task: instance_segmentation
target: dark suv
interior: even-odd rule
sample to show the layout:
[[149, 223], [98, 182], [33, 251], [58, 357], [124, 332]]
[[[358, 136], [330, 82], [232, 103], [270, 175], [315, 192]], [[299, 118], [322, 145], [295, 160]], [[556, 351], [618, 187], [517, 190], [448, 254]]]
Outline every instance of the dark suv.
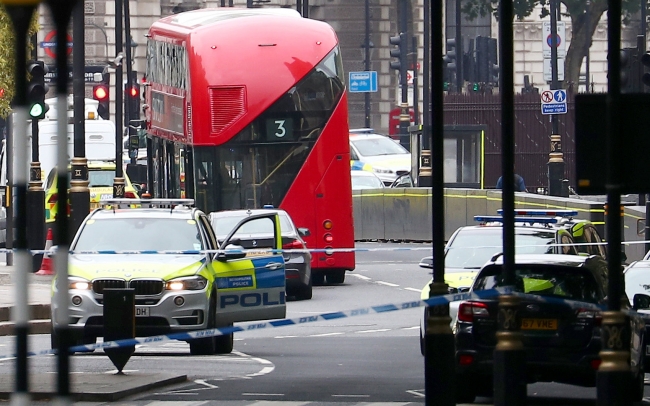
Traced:
[[[589, 305], [604, 305], [607, 288], [607, 263], [601, 256], [583, 256], [547, 254], [543, 255], [517, 255], [515, 269], [515, 291], [530, 295], [584, 302], [586, 308], [575, 308], [562, 301], [550, 300], [545, 302], [523, 298], [519, 306], [522, 339], [526, 353], [526, 377], [528, 382], [550, 381], [583, 386], [595, 386], [597, 370], [600, 364], [599, 352], [601, 348], [600, 312]], [[463, 385], [456, 395], [459, 403], [471, 402], [478, 395], [491, 396], [493, 380], [493, 354], [496, 344], [498, 298], [464, 301], [459, 304], [455, 318], [456, 369], [459, 382], [472, 382], [472, 385]], [[644, 381], [642, 344], [644, 333], [644, 322], [634, 313], [631, 317], [631, 391], [633, 399], [638, 401], [643, 397]], [[475, 291], [504, 287], [501, 256], [496, 261], [486, 264], [477, 275], [470, 290]]]

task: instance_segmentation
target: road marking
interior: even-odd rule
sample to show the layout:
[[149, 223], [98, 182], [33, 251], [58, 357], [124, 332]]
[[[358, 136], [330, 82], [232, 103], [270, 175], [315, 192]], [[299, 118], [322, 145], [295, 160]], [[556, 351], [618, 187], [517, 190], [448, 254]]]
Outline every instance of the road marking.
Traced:
[[299, 336], [293, 335], [288, 335], [284, 336], [278, 336], [274, 337], [275, 339], [290, 338], [296, 338]]
[[281, 394], [263, 393], [242, 393], [243, 396], [285, 396], [285, 394]]
[[418, 329], [421, 327], [417, 326], [413, 326], [413, 327], [402, 328], [402, 330], [411, 330]]
[[424, 392], [424, 389], [420, 390], [409, 390], [405, 392], [419, 397], [425, 397], [425, 394], [420, 392]]
[[328, 336], [341, 335], [345, 333], [339, 332], [334, 332], [332, 333], [325, 333], [321, 334], [311, 335], [308, 337], [321, 337]]
[[202, 379], [198, 379], [194, 381], [195, 383], [206, 386], [208, 388], [215, 388], [213, 389], [219, 388], [219, 386], [213, 385], [206, 382], [206, 381]]
[[419, 292], [417, 293], [421, 292], [421, 289], [417, 289], [408, 287], [403, 289], [413, 291], [415, 292]]
[[373, 330], [366, 330], [354, 332], [357, 333], [361, 334], [363, 333], [367, 333], [382, 332], [389, 331], [392, 329], [377, 329]]
[[356, 274], [353, 273], [349, 275], [352, 276], [356, 277], [360, 279], [366, 280], [370, 280], [371, 278], [364, 275]]
[[382, 281], [378, 281], [375, 283], [379, 284], [392, 287], [400, 287], [398, 286], [400, 285], [387, 282]]
[[364, 395], [360, 394], [358, 395], [351, 394], [347, 395], [339, 394], [333, 394], [332, 397], [341, 397], [360, 398], [367, 398], [371, 396], [369, 395]]

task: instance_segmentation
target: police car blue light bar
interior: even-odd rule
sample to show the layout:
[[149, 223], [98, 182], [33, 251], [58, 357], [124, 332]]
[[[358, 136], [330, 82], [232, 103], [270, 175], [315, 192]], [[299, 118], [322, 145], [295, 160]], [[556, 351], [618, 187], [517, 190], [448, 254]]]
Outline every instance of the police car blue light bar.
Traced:
[[103, 199], [99, 202], [101, 207], [112, 206], [119, 208], [128, 208], [132, 205], [140, 205], [141, 207], [152, 208], [170, 208], [176, 206], [194, 206], [194, 199], [182, 198], [109, 198], [107, 199]]
[[[574, 210], [565, 210], [561, 209], [557, 210], [551, 210], [529, 209], [515, 209], [514, 212], [515, 215], [524, 216], [551, 216], [566, 217], [577, 216], [578, 212]], [[501, 215], [503, 214], [503, 209], [498, 209], [497, 213]]]
[[[553, 224], [558, 223], [558, 219], [550, 217], [538, 217], [529, 216], [525, 217], [515, 217], [515, 222], [532, 223], [549, 224]], [[503, 216], [474, 216], [474, 220], [481, 223], [496, 222], [503, 223]]]

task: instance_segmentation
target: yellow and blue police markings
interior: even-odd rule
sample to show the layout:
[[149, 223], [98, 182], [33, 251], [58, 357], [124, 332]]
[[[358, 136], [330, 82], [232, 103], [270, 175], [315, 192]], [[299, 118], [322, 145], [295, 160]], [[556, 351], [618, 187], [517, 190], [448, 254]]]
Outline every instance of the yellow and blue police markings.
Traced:
[[[445, 282], [449, 287], [458, 289], [463, 288], [470, 288], [478, 272], [478, 270], [475, 271], [459, 272], [445, 272]], [[429, 284], [433, 281], [431, 281], [426, 285], [425, 285], [421, 291], [421, 299], [425, 300], [429, 298], [429, 290], [430, 292]]]
[[351, 170], [360, 170], [371, 171], [373, 170], [371, 165], [358, 160], [351, 160], [350, 162], [351, 168]]

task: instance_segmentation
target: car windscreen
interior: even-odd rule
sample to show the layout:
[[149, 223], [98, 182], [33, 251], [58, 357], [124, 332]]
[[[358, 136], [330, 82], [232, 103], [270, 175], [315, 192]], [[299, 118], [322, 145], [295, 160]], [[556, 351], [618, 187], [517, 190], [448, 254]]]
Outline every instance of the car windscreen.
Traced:
[[[523, 293], [545, 296], [553, 296], [571, 300], [584, 301], [598, 304], [602, 299], [594, 276], [585, 268], [561, 265], [537, 264], [515, 264], [515, 291]], [[487, 290], [506, 286], [502, 272], [502, 265], [487, 265], [476, 278], [472, 290]]]
[[357, 149], [362, 156], [380, 156], [385, 155], [406, 154], [410, 153], [405, 148], [391, 139], [386, 137], [379, 138], [367, 138], [350, 141]]
[[355, 176], [351, 176], [352, 186], [352, 190], [365, 189], [371, 189], [382, 188], [384, 187], [383, 183], [380, 179], [375, 176]]
[[[502, 252], [503, 229], [498, 227], [462, 229], [446, 247], [445, 268], [464, 268], [479, 269], [496, 254]], [[555, 234], [551, 231], [517, 230], [515, 236], [516, 254], [541, 254], [552, 253], [553, 248], [551, 244], [555, 243]]]
[[625, 290], [629, 298], [633, 298], [635, 294], [641, 294], [650, 295], [650, 263], [646, 264], [641, 262], [634, 265], [634, 266], [627, 269], [624, 274], [625, 284]]
[[[225, 237], [231, 232], [240, 221], [249, 216], [250, 215], [244, 213], [241, 216], [231, 215], [220, 217], [212, 216], [211, 223], [216, 235], [219, 237]], [[242, 226], [234, 236], [241, 238], [248, 235], [270, 235], [269, 229], [266, 222], [254, 221], [250, 221]], [[282, 234], [292, 234], [293, 227], [291, 225], [291, 221], [288, 216], [284, 214], [280, 214], [280, 225]]]
[[94, 170], [90, 169], [88, 173], [88, 177], [89, 183], [88, 187], [92, 188], [95, 187], [112, 187], [114, 182], [115, 174], [115, 170], [107, 169], [98, 170]]
[[160, 251], [169, 250], [202, 250], [202, 245], [198, 227], [195, 220], [176, 218], [108, 218], [106, 219], [90, 219], [84, 224], [77, 241], [72, 250], [77, 251], [103, 251], [112, 250], [121, 251], [144, 250], [156, 250]]

